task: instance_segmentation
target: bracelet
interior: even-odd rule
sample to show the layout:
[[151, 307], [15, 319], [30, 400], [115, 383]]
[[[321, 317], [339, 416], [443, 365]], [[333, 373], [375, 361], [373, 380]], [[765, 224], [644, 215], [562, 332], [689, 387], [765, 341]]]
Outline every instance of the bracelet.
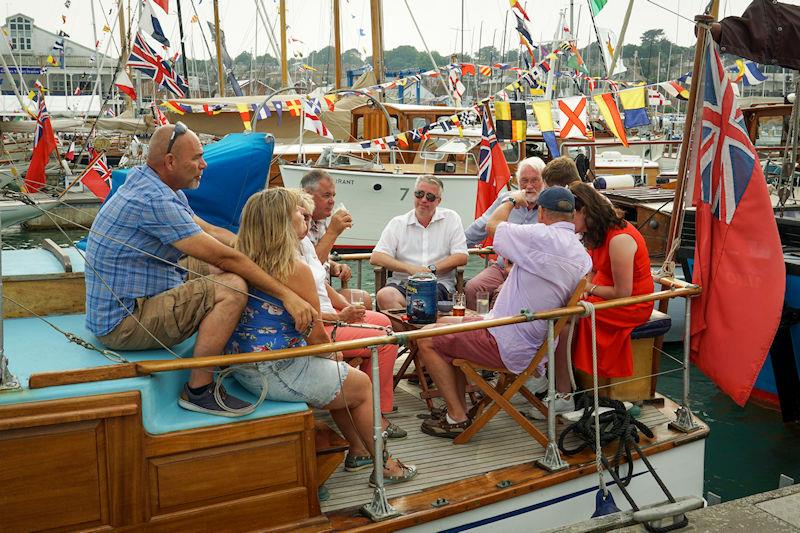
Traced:
[[588, 291], [589, 296], [590, 295], [594, 295], [594, 292], [597, 287], [597, 284], [593, 284]]

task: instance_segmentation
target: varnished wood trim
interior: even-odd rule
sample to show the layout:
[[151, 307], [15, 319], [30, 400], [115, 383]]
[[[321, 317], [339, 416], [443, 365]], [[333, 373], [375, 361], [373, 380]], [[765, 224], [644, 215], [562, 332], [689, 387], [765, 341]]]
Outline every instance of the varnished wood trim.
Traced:
[[175, 432], [164, 435], [145, 434], [144, 439], [145, 457], [153, 457], [218, 446], [291, 433], [300, 433], [306, 430], [309, 426], [313, 428], [313, 416], [310, 410], [300, 412], [229, 424], [224, 425], [224, 431], [220, 431], [220, 426], [215, 426]]
[[32, 374], [29, 379], [29, 388], [34, 389], [71, 384], [137, 377], [136, 363], [118, 363], [120, 364], [109, 365], [91, 368]]
[[50, 238], [46, 238], [42, 243], [42, 248], [51, 253], [57, 259], [64, 269], [65, 274], [73, 271], [70, 256]]
[[139, 412], [139, 391], [97, 396], [85, 397], [0, 406], [0, 431], [12, 429], [24, 428], [96, 419], [134, 415]]

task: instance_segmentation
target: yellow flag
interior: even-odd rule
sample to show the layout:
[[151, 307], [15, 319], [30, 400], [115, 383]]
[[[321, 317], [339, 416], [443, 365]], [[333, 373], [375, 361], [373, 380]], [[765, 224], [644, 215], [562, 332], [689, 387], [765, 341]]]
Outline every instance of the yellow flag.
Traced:
[[107, 24], [103, 26], [102, 31], [107, 33], [111, 31], [111, 29]]
[[239, 103], [236, 106], [241, 118], [243, 125], [245, 131], [250, 131], [252, 130], [250, 113], [247, 104]]
[[28, 98], [31, 100], [33, 100], [35, 96], [35, 93], [32, 89], [28, 94]]

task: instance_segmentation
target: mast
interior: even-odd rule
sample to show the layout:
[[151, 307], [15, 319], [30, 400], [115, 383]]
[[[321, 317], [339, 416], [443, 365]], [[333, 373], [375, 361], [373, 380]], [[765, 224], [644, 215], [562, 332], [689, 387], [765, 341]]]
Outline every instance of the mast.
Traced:
[[287, 42], [286, 25], [286, 4], [285, 0], [280, 0], [279, 9], [280, 22], [281, 40], [281, 86], [287, 86], [289, 77], [288, 76]]
[[380, 84], [383, 80], [384, 74], [383, 39], [383, 31], [382, 0], [370, 0], [370, 6], [372, 34], [373, 70], [376, 77], [376, 83]]
[[623, 47], [624, 39], [630, 18], [634, 0], [629, 0], [628, 6], [626, 12], [620, 32], [616, 47], [612, 56], [609, 72], [613, 73], [618, 59], [621, 55]]
[[[182, 61], [182, 68], [187, 85], [188, 88], [189, 85], [189, 80], [188, 69], [186, 59], [186, 54], [184, 38], [184, 32], [182, 19], [181, 0], [176, 0], [177, 6], [178, 20], [180, 40], [181, 47]], [[187, 89], [187, 97], [189, 97], [189, 90]]]
[[334, 85], [334, 89], [338, 89], [341, 88], [342, 73], [342, 62], [341, 57], [342, 53], [341, 49], [340, 6], [339, 0], [332, 0], [333, 6], [334, 46], [335, 78]]
[[213, 5], [215, 25], [215, 33], [216, 37], [215, 39], [217, 63], [218, 75], [218, 88], [220, 97], [225, 97], [225, 87], [224, 74], [222, 62], [221, 41], [220, 28], [219, 9], [218, 0], [213, 0]]

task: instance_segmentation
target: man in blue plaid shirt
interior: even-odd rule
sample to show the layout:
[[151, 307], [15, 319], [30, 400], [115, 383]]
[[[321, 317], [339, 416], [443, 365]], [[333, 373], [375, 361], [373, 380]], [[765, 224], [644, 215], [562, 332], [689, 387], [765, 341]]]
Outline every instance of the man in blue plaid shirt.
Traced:
[[[179, 123], [158, 128], [151, 139], [147, 164], [132, 170], [125, 182], [103, 206], [95, 220], [88, 238], [86, 258], [86, 325], [106, 347], [119, 350], [139, 350], [174, 346], [197, 332], [193, 356], [220, 355], [237, 323], [248, 298], [248, 283], [280, 299], [292, 316], [299, 331], [303, 331], [314, 321], [314, 311], [308, 304], [231, 246], [235, 234], [204, 221], [194, 214], [182, 189], [198, 188], [205, 163], [199, 138], [183, 124]], [[226, 416], [231, 414], [227, 408], [243, 408], [249, 404], [222, 392], [223, 407], [214, 398], [212, 382], [213, 373], [207, 369], [193, 370], [178, 403], [189, 410]]]

